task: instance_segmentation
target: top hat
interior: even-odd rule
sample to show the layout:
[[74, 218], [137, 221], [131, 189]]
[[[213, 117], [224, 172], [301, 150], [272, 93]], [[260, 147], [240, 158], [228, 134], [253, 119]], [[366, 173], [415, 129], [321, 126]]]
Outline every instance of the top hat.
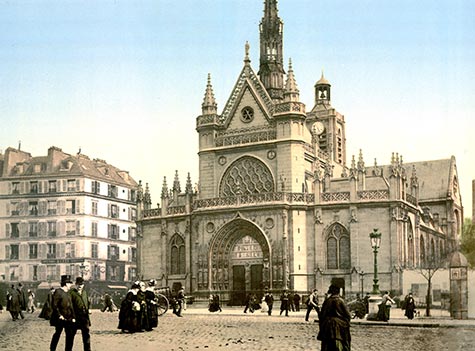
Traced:
[[84, 284], [84, 280], [83, 277], [77, 277], [75, 283], [75, 285], [80, 285]]
[[71, 283], [72, 284], [71, 276], [69, 275], [62, 275], [61, 278], [61, 285], [63, 285], [67, 283]]

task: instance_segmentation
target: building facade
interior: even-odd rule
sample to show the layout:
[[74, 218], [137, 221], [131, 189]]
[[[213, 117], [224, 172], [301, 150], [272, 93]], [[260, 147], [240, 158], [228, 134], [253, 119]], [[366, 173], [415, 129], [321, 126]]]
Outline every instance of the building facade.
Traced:
[[83, 276], [86, 280], [109, 282], [122, 282], [134, 279], [136, 275], [136, 199], [137, 183], [127, 172], [118, 169], [102, 160], [92, 159], [80, 153], [73, 155], [68, 154], [56, 147], [50, 147], [47, 156], [33, 157], [30, 153], [9, 147], [0, 159], [0, 280], [7, 283], [21, 281], [33, 286], [42, 282], [50, 283], [59, 281], [61, 275]]
[[315, 287], [324, 292], [331, 281], [340, 283], [347, 292], [371, 291], [374, 258], [368, 235], [376, 228], [382, 233], [378, 267], [381, 288], [402, 293], [404, 270], [416, 269], [432, 258], [442, 259], [455, 248], [461, 228], [462, 209], [455, 158], [406, 164], [398, 154], [388, 155], [389, 165], [366, 165], [362, 151], [347, 164], [345, 117], [331, 105], [331, 85], [323, 75], [316, 83], [314, 105], [309, 111], [299, 98], [299, 92], [291, 60], [286, 73], [283, 68], [283, 23], [278, 15], [277, 1], [267, 0], [260, 26], [260, 58], [258, 74], [253, 70], [249, 56], [250, 46], [246, 43], [243, 67], [227, 102], [219, 115], [209, 75], [202, 107], [202, 114], [196, 118], [196, 129], [199, 135], [199, 183], [194, 189], [188, 175], [184, 192], [177, 173], [170, 190], [164, 178], [160, 206], [155, 209], [150, 208], [150, 194], [139, 189], [138, 222], [141, 233], [139, 243], [139, 273], [142, 277], [158, 279], [163, 286], [177, 287], [183, 284], [190, 295], [205, 298], [210, 291], [219, 292], [225, 301], [240, 303], [247, 292], [287, 288], [305, 293]]

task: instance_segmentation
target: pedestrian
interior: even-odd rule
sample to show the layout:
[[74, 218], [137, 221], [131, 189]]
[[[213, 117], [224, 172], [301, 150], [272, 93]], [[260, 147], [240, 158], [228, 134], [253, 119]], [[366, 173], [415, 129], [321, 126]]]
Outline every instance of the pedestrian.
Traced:
[[369, 304], [370, 294], [368, 293], [367, 292], [364, 298], [363, 297], [363, 302], [365, 306], [366, 311], [365, 311], [367, 315], [369, 312]]
[[385, 322], [389, 321], [390, 317], [390, 312], [391, 304], [396, 302], [391, 298], [391, 297], [388, 291], [385, 291], [382, 297], [382, 300], [378, 307], [377, 319], [381, 321], [385, 321]]
[[328, 291], [328, 296], [323, 303], [320, 313], [319, 328], [317, 339], [321, 341], [321, 351], [351, 351], [351, 343], [350, 324], [351, 316], [347, 306], [340, 294], [340, 289], [338, 286], [331, 284]]
[[272, 315], [272, 311], [273, 307], [274, 298], [272, 294], [268, 289], [269, 288], [265, 288], [265, 292], [264, 299], [268, 307], [268, 312], [267, 312], [270, 317]]
[[289, 294], [287, 289], [284, 289], [280, 297], [281, 304], [280, 309], [280, 316], [285, 310], [285, 316], [289, 317], [288, 316], [289, 308]]
[[106, 310], [110, 312], [115, 312], [117, 309], [111, 296], [111, 295], [106, 292], [102, 298], [103, 302], [103, 307], [101, 308], [101, 312], [105, 312]]
[[295, 312], [294, 299], [294, 294], [293, 292], [289, 292], [289, 298], [288, 302], [289, 306], [289, 311]]
[[141, 307], [139, 302], [137, 300], [137, 294], [140, 288], [139, 282], [134, 282], [121, 303], [119, 314], [119, 322], [118, 329], [125, 333], [133, 333], [141, 331], [140, 318], [141, 320], [140, 309]]
[[91, 347], [90, 328], [91, 324], [89, 316], [90, 304], [87, 292], [84, 287], [85, 286], [83, 277], [77, 277], [75, 282], [75, 286], [70, 289], [69, 293], [71, 296], [72, 303], [76, 320], [73, 338], [78, 330], [81, 330], [84, 351], [91, 351]]
[[268, 311], [268, 306], [265, 300], [265, 295], [264, 295], [261, 300], [261, 312], [263, 313], [267, 313]]
[[145, 291], [146, 313], [148, 328], [145, 330], [150, 331], [158, 326], [158, 313], [155, 290], [156, 281], [153, 279], [149, 279], [148, 286]]
[[301, 299], [300, 295], [296, 292], [295, 294], [294, 292], [294, 303], [295, 309], [298, 313], [300, 310], [300, 303]]
[[249, 292], [246, 296], [245, 303], [244, 301], [245, 307], [243, 312], [246, 313], [247, 313], [248, 309], [252, 314], [254, 311], [253, 307], [252, 294], [250, 293]]
[[139, 282], [139, 290], [137, 293], [137, 300], [140, 305], [140, 319], [141, 331], [145, 330], [149, 331], [151, 330], [149, 325], [147, 305], [146, 298], [146, 286], [144, 282], [140, 281]]
[[64, 330], [66, 335], [65, 346], [65, 351], [72, 351], [74, 341], [75, 329], [75, 316], [71, 296], [68, 292], [72, 286], [71, 275], [62, 275], [60, 285], [62, 286], [54, 291], [52, 302], [52, 315], [50, 321], [50, 325], [55, 327], [55, 331], [52, 337], [50, 345], [50, 351], [55, 351], [62, 332]]
[[39, 318], [43, 318], [47, 320], [50, 320], [52, 314], [52, 310], [53, 296], [55, 289], [54, 287], [51, 287], [46, 299], [46, 300], [43, 305], [42, 309], [39, 315]]
[[20, 295], [17, 289], [15, 289], [14, 283], [10, 286], [12, 287], [7, 290], [7, 301], [6, 308], [10, 313], [13, 321], [17, 321], [21, 310], [20, 303]]
[[409, 293], [406, 297], [404, 302], [405, 308], [405, 315], [408, 319], [412, 320], [414, 318], [415, 306], [415, 301], [413, 297], [411, 292], [409, 292]]
[[33, 313], [35, 310], [35, 295], [33, 291], [29, 289], [28, 290], [28, 301], [27, 310], [29, 313]]
[[28, 303], [28, 299], [27, 292], [24, 290], [23, 285], [20, 281], [18, 284], [17, 290], [19, 295], [20, 308], [19, 315], [23, 320], [25, 317], [26, 316], [22, 313], [27, 311]]
[[179, 317], [182, 317], [182, 311], [184, 308], [186, 297], [183, 286], [181, 286], [181, 287], [177, 294], [177, 301], [178, 307], [176, 315]]
[[311, 294], [309, 296], [306, 303], [307, 307], [306, 310], [305, 321], [308, 322], [309, 320], [310, 312], [315, 309], [316, 312], [318, 317], [320, 313], [320, 308], [319, 304], [318, 293], [317, 289], [313, 289]]
[[208, 310], [211, 312], [218, 312], [216, 311], [222, 312], [222, 309], [220, 305], [220, 299], [218, 294], [210, 294], [209, 301], [209, 305]]

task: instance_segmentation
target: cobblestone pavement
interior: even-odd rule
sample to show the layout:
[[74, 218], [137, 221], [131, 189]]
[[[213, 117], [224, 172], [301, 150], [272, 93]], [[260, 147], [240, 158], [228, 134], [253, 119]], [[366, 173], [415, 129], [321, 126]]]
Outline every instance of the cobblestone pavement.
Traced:
[[[304, 323], [302, 312], [287, 317], [278, 315], [269, 317], [263, 313], [257, 313], [245, 315], [239, 310], [233, 314], [225, 313], [206, 313], [204, 309], [200, 312], [193, 312], [189, 308], [181, 319], [168, 312], [160, 318], [159, 327], [151, 332], [131, 334], [121, 334], [117, 327], [118, 313], [102, 313], [95, 309], [91, 316], [92, 325], [91, 334], [93, 350], [98, 351], [149, 350], [170, 351], [193, 350], [270, 350], [274, 351], [303, 350], [320, 350], [320, 342], [314, 339], [318, 329], [318, 323]], [[352, 351], [396, 350], [400, 351], [411, 350], [433, 351], [475, 350], [475, 330], [474, 326], [438, 327], [425, 327], [400, 324], [379, 325], [354, 323], [351, 330], [352, 336]], [[48, 350], [53, 330], [48, 321], [38, 318], [38, 312], [27, 315], [26, 319], [13, 322], [7, 313], [0, 314], [0, 350], [25, 351], [39, 351]], [[79, 331], [75, 341], [74, 351], [82, 351], [82, 341]], [[64, 350], [64, 335], [62, 335], [58, 350]]]

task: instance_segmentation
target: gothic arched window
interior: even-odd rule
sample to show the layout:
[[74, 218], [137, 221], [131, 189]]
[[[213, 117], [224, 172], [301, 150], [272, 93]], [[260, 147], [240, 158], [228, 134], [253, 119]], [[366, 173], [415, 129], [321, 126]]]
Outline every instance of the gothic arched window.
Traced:
[[327, 237], [327, 269], [349, 269], [351, 266], [350, 239], [348, 231], [340, 224], [334, 224], [329, 230]]
[[421, 234], [420, 241], [420, 261], [421, 265], [424, 265], [426, 261], [425, 244], [423, 236]]
[[253, 157], [245, 156], [232, 163], [226, 171], [222, 178], [219, 192], [221, 197], [252, 194], [274, 192], [274, 179], [268, 167], [261, 161]]
[[185, 260], [185, 244], [183, 238], [176, 233], [172, 238], [170, 244], [170, 256], [171, 260], [170, 265], [170, 274], [185, 274], [186, 269]]

